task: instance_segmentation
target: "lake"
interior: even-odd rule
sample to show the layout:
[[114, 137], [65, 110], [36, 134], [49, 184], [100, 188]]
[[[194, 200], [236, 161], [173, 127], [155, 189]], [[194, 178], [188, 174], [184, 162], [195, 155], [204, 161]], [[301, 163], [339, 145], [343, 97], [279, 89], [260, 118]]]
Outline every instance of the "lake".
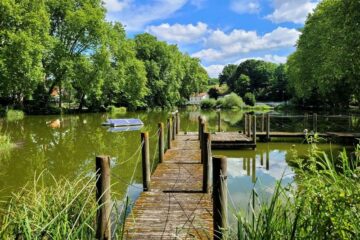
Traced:
[[[0, 197], [4, 198], [17, 191], [36, 176], [46, 169], [56, 178], [63, 176], [71, 179], [81, 175], [87, 175], [95, 173], [95, 156], [104, 154], [112, 157], [112, 181], [115, 185], [111, 189], [116, 193], [116, 198], [120, 200], [128, 193], [133, 201], [142, 190], [142, 184], [140, 154], [140, 131], [126, 132], [109, 132], [107, 127], [103, 127], [102, 123], [108, 118], [140, 118], [145, 124], [142, 131], [149, 131], [150, 141], [151, 160], [155, 163], [157, 159], [156, 149], [157, 143], [157, 122], [165, 122], [170, 112], [165, 111], [131, 112], [119, 115], [97, 114], [88, 114], [53, 116], [26, 116], [22, 121], [10, 122], [0, 118], [0, 131], [10, 135], [16, 147], [7, 153], [0, 153]], [[254, 183], [260, 196], [266, 200], [271, 195], [276, 181], [282, 178], [285, 185], [294, 181], [294, 172], [289, 163], [291, 159], [291, 151], [296, 150], [298, 155], [306, 157], [310, 146], [304, 143], [300, 138], [287, 143], [281, 142], [258, 143], [256, 150], [213, 151], [214, 154], [221, 154], [228, 157], [228, 180], [230, 204], [234, 212], [246, 209]], [[330, 131], [343, 131], [360, 132], [360, 117], [355, 115], [330, 115], [325, 113], [318, 115], [317, 127], [320, 132]], [[291, 113], [272, 112], [273, 117], [271, 121], [272, 130], [302, 131], [306, 128], [311, 130], [312, 124], [312, 117], [305, 118], [303, 113]], [[181, 110], [181, 131], [197, 132], [199, 114], [203, 115], [208, 120], [210, 132], [216, 130], [217, 115], [215, 111]], [[243, 111], [222, 111], [221, 116], [222, 120], [221, 127], [223, 131], [238, 131], [243, 129]], [[319, 144], [320, 148], [329, 152], [333, 151], [335, 155], [343, 146], [332, 144], [330, 149], [330, 144]], [[261, 113], [258, 117], [258, 126], [261, 126]]]

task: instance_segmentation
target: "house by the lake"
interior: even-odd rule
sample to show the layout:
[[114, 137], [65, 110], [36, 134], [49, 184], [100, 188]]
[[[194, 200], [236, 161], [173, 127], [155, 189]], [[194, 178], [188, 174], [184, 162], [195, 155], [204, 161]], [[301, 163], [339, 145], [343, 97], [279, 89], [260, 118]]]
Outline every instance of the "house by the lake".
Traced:
[[188, 103], [190, 105], [199, 105], [202, 100], [206, 99], [210, 98], [209, 97], [208, 93], [204, 92], [205, 93], [199, 93], [191, 95]]

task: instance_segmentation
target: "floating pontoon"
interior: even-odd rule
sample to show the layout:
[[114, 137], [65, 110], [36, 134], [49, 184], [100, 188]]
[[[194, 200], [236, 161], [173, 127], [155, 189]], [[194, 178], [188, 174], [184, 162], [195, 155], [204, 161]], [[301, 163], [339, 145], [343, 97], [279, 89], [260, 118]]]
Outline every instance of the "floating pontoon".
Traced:
[[144, 125], [142, 121], [139, 119], [109, 119], [101, 125], [104, 125], [102, 126], [118, 127], [123, 127], [138, 126], [142, 127]]

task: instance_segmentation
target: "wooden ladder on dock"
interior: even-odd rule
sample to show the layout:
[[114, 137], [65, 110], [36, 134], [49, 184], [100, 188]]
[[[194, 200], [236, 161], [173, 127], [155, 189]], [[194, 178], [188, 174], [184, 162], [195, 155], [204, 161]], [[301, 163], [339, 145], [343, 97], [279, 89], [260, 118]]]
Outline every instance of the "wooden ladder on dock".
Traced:
[[162, 162], [158, 164], [156, 169], [151, 177], [149, 191], [142, 192], [133, 207], [125, 222], [125, 239], [213, 239], [213, 207], [210, 193], [203, 192], [203, 174], [204, 168], [201, 162], [201, 151], [197, 133], [177, 133], [175, 140], [171, 140], [171, 148], [165, 152]]

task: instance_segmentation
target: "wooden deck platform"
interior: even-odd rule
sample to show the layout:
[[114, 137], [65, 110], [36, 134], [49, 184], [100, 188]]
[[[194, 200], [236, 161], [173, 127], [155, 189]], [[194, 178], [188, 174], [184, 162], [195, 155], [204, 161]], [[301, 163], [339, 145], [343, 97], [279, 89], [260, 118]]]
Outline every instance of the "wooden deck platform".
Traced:
[[192, 133], [186, 134], [180, 133], [172, 143], [172, 148], [165, 153], [164, 158], [164, 162], [159, 164], [151, 177], [151, 191], [141, 193], [134, 206], [125, 223], [125, 239], [213, 239], [213, 220], [211, 195], [202, 193], [203, 166], [201, 163], [201, 156], [200, 147], [197, 133]]
[[252, 148], [256, 148], [256, 143], [249, 137], [242, 133], [238, 132], [216, 132], [211, 135], [211, 145], [212, 149], [216, 150], [217, 149], [233, 149]]

